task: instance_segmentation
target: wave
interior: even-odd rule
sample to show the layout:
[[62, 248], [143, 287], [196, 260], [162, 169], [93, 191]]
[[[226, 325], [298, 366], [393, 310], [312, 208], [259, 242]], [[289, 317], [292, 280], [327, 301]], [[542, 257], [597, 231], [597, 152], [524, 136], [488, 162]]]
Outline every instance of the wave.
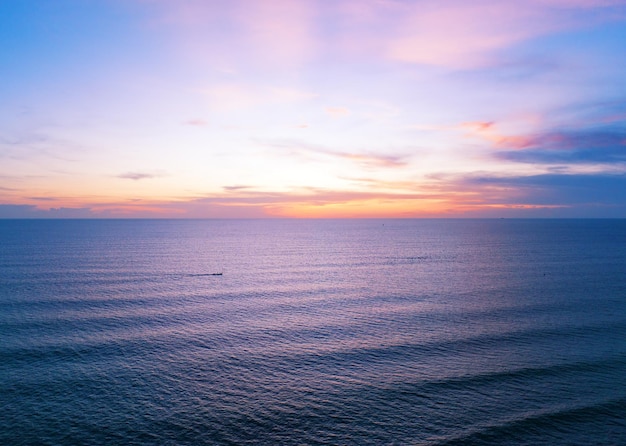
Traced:
[[523, 416], [506, 419], [495, 424], [487, 424], [472, 427], [462, 434], [456, 435], [452, 438], [431, 441], [427, 443], [434, 446], [479, 445], [507, 444], [524, 445], [546, 444], [557, 445], [624, 444], [626, 437], [626, 397], [604, 401], [599, 401], [584, 405], [576, 405], [572, 407], [564, 407], [530, 413]]

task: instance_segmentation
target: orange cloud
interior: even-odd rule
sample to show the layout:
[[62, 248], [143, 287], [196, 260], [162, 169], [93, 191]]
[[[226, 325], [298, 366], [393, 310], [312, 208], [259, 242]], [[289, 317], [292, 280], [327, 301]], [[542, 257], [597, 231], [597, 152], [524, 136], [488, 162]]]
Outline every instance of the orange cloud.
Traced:
[[152, 218], [253, 218], [276, 217], [309, 218], [393, 218], [442, 217], [480, 216], [490, 212], [561, 208], [566, 204], [537, 202], [528, 191], [541, 190], [540, 185], [519, 187], [520, 178], [473, 177], [434, 175], [419, 182], [389, 182], [368, 178], [360, 179], [361, 188], [348, 190], [309, 188], [278, 192], [258, 189], [244, 185], [225, 186], [221, 191], [202, 196], [170, 198], [134, 199], [119, 199], [92, 196], [56, 197], [41, 195], [0, 203], [0, 212], [16, 212], [37, 217], [71, 215], [105, 218], [115, 217]]
[[466, 131], [468, 137], [477, 137], [490, 142], [499, 147], [515, 148], [520, 149], [527, 147], [531, 144], [532, 138], [527, 135], [507, 135], [500, 132], [494, 122], [467, 122], [460, 125], [460, 128]]

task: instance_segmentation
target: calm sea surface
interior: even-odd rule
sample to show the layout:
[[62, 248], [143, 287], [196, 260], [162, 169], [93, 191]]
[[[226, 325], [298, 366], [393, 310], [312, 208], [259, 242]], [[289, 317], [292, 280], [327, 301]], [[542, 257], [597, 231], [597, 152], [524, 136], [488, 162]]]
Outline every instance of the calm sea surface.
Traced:
[[506, 220], [98, 220], [0, 220], [0, 445], [496, 445], [626, 445], [626, 220]]

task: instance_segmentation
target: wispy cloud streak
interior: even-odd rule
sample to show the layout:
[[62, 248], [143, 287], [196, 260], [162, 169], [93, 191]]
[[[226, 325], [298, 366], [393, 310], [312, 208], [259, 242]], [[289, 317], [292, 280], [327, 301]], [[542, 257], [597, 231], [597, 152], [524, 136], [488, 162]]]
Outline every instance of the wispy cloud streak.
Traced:
[[151, 179], [161, 177], [165, 175], [162, 173], [135, 172], [134, 172], [126, 172], [115, 176], [121, 179], [127, 179], [135, 181], [147, 179]]
[[409, 154], [403, 153], [378, 153], [364, 149], [351, 151], [339, 150], [324, 146], [311, 144], [303, 141], [293, 141], [277, 140], [275, 141], [258, 141], [262, 144], [271, 148], [280, 150], [281, 155], [286, 156], [304, 157], [317, 156], [321, 156], [350, 161], [361, 166], [371, 168], [401, 168], [408, 165]]

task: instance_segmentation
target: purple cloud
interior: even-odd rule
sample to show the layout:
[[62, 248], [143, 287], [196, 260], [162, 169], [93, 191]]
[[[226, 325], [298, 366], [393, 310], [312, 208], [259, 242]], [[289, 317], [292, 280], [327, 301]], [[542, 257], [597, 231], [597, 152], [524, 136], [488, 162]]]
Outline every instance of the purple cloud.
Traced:
[[569, 131], [554, 131], [532, 136], [528, 140], [524, 148], [497, 152], [495, 156], [500, 159], [531, 164], [593, 164], [598, 163], [605, 164], [626, 163], [626, 131], [615, 127], [600, 129]]
[[223, 190], [228, 191], [230, 192], [235, 191], [245, 190], [253, 188], [253, 186], [241, 185], [234, 185], [230, 186], [223, 186]]
[[40, 209], [33, 205], [0, 204], [0, 218], [14, 219], [47, 218], [92, 218], [99, 217], [89, 208], [67, 208], [63, 207], [59, 208]]
[[116, 178], [135, 180], [134, 181], [145, 179], [149, 179], [156, 178], [162, 176], [161, 174], [148, 173], [144, 172], [127, 172], [115, 176], [118, 177]]
[[210, 124], [208, 122], [202, 119], [191, 119], [186, 121], [183, 123], [190, 126], [203, 127], [207, 126]]

